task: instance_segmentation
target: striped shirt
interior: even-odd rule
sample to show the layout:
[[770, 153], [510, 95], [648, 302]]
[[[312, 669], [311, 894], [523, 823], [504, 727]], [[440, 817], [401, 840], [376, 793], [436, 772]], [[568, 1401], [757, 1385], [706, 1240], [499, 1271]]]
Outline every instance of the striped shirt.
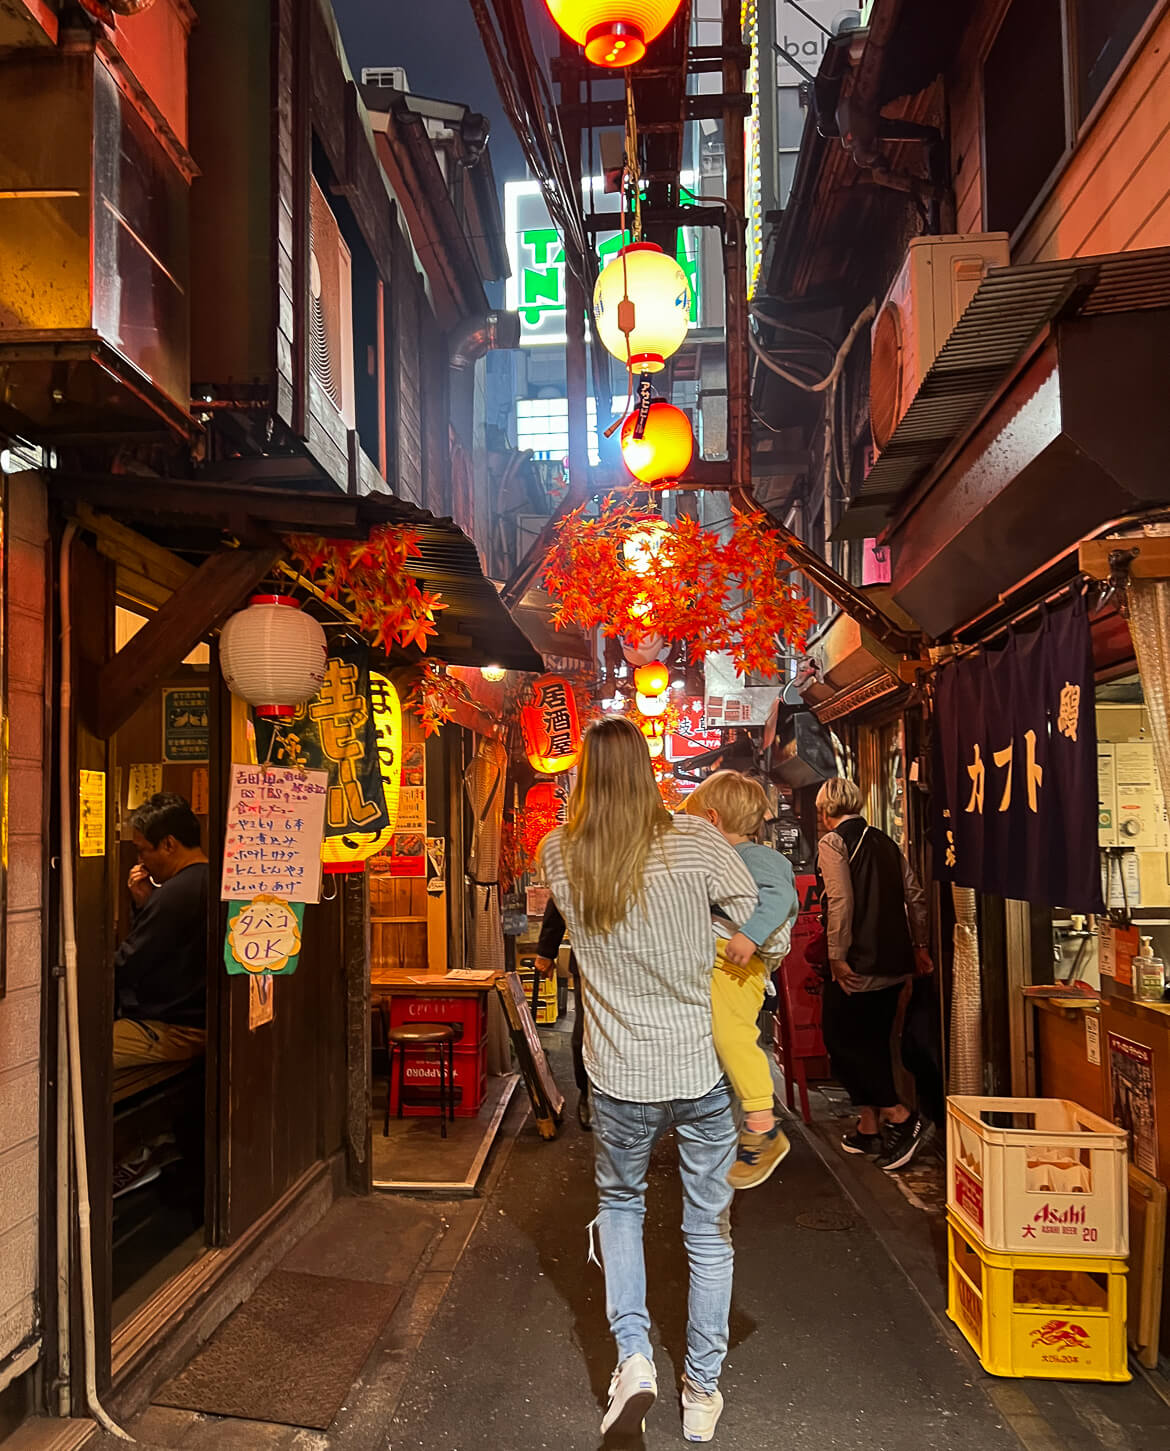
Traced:
[[711, 1091], [723, 1076], [712, 1039], [710, 986], [715, 943], [710, 907], [717, 904], [736, 924], [748, 919], [757, 905], [757, 889], [741, 858], [708, 821], [681, 814], [646, 862], [643, 898], [610, 933], [586, 933], [578, 918], [566, 875], [561, 828], [548, 835], [542, 847], [545, 879], [567, 923], [584, 984], [584, 1062], [591, 1081], [605, 1095], [623, 1101], [649, 1103], [698, 1098]]

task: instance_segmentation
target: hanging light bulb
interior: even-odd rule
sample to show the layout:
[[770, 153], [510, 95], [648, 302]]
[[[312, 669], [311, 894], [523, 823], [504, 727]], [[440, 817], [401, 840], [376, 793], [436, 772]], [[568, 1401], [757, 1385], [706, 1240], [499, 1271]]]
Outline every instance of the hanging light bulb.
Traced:
[[617, 68], [637, 63], [644, 56], [647, 45], [663, 31], [680, 8], [681, 0], [546, 0], [547, 7], [554, 21], [565, 34], [584, 47], [587, 58], [593, 63], [606, 68]]
[[653, 243], [637, 242], [622, 248], [600, 273], [594, 291], [594, 311], [598, 336], [608, 352], [633, 371], [658, 372], [687, 337], [692, 296], [686, 276], [678, 262]]
[[507, 673], [503, 667], [493, 664], [481, 667], [481, 676], [487, 681], [495, 683], [503, 680]]
[[641, 482], [655, 484], [678, 480], [686, 471], [692, 461], [694, 440], [690, 419], [682, 410], [661, 399], [655, 399], [650, 404], [642, 435], [636, 438], [638, 411], [630, 414], [621, 428], [621, 450], [623, 461], [633, 476]]

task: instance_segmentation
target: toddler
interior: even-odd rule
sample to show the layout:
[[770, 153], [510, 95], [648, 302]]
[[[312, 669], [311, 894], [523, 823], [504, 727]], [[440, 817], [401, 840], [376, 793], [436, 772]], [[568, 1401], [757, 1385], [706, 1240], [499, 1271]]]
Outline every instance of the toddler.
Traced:
[[742, 858], [758, 888], [759, 904], [751, 918], [737, 931], [716, 919], [717, 944], [712, 983], [712, 1018], [715, 1049], [744, 1113], [737, 1158], [727, 1178], [735, 1189], [755, 1187], [767, 1179], [791, 1149], [773, 1111], [774, 1089], [768, 1058], [759, 1043], [758, 1018], [763, 1005], [766, 978], [786, 956], [799, 904], [792, 869], [785, 856], [750, 839], [757, 833], [769, 809], [766, 793], [759, 783], [733, 770], [721, 770], [706, 778], [687, 798], [685, 812], [710, 820]]

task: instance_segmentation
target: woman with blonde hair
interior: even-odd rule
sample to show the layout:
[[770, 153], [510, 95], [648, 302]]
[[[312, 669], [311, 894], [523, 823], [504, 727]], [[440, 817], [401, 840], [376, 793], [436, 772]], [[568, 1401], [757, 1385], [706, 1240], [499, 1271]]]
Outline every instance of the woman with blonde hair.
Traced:
[[596, 1226], [605, 1274], [608, 1316], [619, 1354], [601, 1432], [635, 1433], [657, 1395], [646, 1293], [642, 1233], [648, 1165], [655, 1143], [674, 1128], [684, 1193], [683, 1229], [690, 1269], [687, 1351], [682, 1393], [684, 1437], [693, 1441], [710, 1441], [724, 1404], [717, 1385], [727, 1350], [733, 1262], [729, 1223], [732, 1190], [726, 1179], [738, 1149], [732, 1098], [714, 1048], [711, 1022], [712, 904], [736, 924], [748, 920], [757, 906], [756, 888], [743, 862], [709, 822], [691, 817], [672, 818], [660, 801], [644, 739], [630, 721], [611, 716], [590, 727], [585, 736], [577, 786], [570, 800], [567, 823], [547, 837], [541, 849], [544, 877], [568, 925], [583, 984], [584, 1060], [593, 1089], [593, 1121], [599, 1208]]

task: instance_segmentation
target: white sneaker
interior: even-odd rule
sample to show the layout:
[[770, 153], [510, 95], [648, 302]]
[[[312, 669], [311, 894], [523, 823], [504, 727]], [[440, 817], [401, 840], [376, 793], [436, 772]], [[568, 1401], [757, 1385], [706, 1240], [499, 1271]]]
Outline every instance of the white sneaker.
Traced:
[[612, 1375], [609, 1393], [609, 1406], [601, 1425], [603, 1436], [611, 1430], [626, 1435], [635, 1434], [642, 1430], [644, 1417], [657, 1398], [656, 1372], [652, 1362], [642, 1354], [634, 1354], [621, 1363]]
[[716, 1427], [724, 1407], [724, 1398], [718, 1389], [708, 1392], [701, 1390], [684, 1375], [681, 1397], [684, 1439], [691, 1442], [708, 1442], [713, 1439]]

